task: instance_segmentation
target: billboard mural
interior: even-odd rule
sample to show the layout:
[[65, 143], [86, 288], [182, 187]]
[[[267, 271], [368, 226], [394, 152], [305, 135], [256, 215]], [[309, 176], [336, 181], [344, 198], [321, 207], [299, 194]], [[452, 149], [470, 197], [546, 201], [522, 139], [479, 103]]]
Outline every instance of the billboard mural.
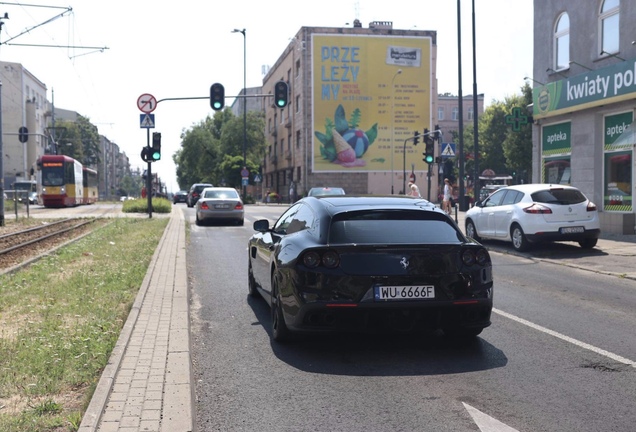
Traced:
[[416, 130], [431, 129], [432, 43], [430, 37], [409, 37], [389, 36], [314, 34], [312, 38], [313, 146], [312, 168], [314, 172], [381, 172], [402, 171], [403, 164], [420, 166], [424, 164], [422, 160], [423, 144], [416, 147], [411, 139]]

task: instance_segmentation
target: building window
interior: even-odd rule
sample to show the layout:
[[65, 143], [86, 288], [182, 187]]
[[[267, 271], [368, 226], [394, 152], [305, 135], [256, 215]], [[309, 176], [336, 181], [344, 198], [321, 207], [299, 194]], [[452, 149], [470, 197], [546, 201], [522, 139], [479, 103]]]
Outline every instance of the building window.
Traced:
[[469, 120], [473, 120], [474, 118], [474, 111], [473, 107], [469, 107], [467, 110], [468, 121]]
[[453, 107], [452, 109], [452, 113], [451, 120], [456, 121], [460, 120], [459, 119], [459, 111], [458, 107]]
[[296, 96], [295, 100], [296, 104], [296, 113], [299, 113], [300, 111], [300, 105], [299, 100], [300, 102], [300, 96]]
[[600, 52], [601, 56], [605, 53], [617, 53], [619, 50], [619, 16], [620, 0], [605, 0], [602, 5], [599, 18]]
[[438, 120], [444, 120], [444, 107], [438, 107]]
[[568, 13], [564, 13], [558, 18], [554, 34], [554, 67], [556, 70], [569, 68], [569, 51], [570, 43], [569, 45], [570, 35], [569, 31], [570, 29]]
[[301, 144], [301, 133], [299, 129], [297, 132], [296, 130], [296, 148], [300, 148]]
[[282, 140], [281, 138], [280, 145], [280, 154], [282, 157], [284, 150], [284, 140], [285, 142], [284, 137]]
[[296, 77], [299, 77], [300, 75], [300, 60], [297, 60], [296, 63], [296, 69], [295, 74], [296, 72]]

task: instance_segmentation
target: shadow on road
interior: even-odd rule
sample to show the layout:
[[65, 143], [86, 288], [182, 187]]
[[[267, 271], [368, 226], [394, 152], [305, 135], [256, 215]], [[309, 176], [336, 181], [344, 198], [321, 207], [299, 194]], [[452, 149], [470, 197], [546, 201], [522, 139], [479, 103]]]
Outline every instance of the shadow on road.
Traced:
[[[335, 334], [305, 335], [288, 344], [281, 344], [272, 340], [271, 345], [276, 356], [291, 366], [306, 372], [334, 375], [361, 376], [417, 376], [465, 373], [504, 367], [507, 363], [507, 358], [503, 352], [480, 337], [468, 340], [455, 340], [447, 338], [439, 331], [422, 334], [393, 334], [387, 335], [351, 334]], [[271, 314], [269, 306], [263, 299], [248, 297], [248, 301], [258, 320], [254, 325], [261, 325], [271, 338]]]

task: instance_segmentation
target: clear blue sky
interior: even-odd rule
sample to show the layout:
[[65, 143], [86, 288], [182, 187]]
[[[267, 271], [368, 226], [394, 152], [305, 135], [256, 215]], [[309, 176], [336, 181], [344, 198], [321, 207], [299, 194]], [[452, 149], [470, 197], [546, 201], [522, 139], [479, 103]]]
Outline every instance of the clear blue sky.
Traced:
[[[116, 143], [130, 157], [132, 167], [144, 167], [139, 154], [146, 141], [146, 129], [140, 129], [137, 99], [142, 93], [150, 93], [158, 99], [207, 96], [212, 82], [224, 83], [227, 95], [238, 94], [243, 86], [243, 36], [232, 29], [246, 29], [247, 87], [261, 86], [263, 66], [274, 64], [291, 39], [302, 26], [331, 27], [350, 27], [356, 17], [367, 27], [370, 21], [392, 21], [395, 29], [437, 30], [437, 73], [440, 92], [458, 93], [457, 42], [457, 2], [446, 0], [403, 0], [381, 1], [377, 0], [300, 2], [289, 0], [266, 2], [255, 0], [219, 2], [215, 1], [183, 0], [173, 3], [144, 0], [101, 2], [78, 1], [65, 3], [43, 0], [32, 4], [39, 6], [0, 4], [0, 15], [9, 14], [2, 27], [0, 53], [0, 60], [21, 63], [49, 88], [48, 98], [57, 107], [75, 111], [89, 118], [99, 129], [99, 133]], [[477, 91], [485, 95], [486, 104], [520, 92], [524, 76], [532, 76], [532, 56], [533, 0], [475, 0], [477, 55]], [[149, 131], [162, 132], [163, 160], [152, 166], [172, 192], [178, 190], [172, 155], [179, 148], [181, 132], [213, 113], [208, 100], [162, 101], [155, 111], [156, 128]], [[462, 87], [464, 95], [472, 94], [473, 85], [472, 64], [472, 1], [462, 0], [461, 5], [462, 35]], [[72, 12], [48, 22], [71, 6]], [[58, 46], [50, 48], [26, 46], [31, 44]]]

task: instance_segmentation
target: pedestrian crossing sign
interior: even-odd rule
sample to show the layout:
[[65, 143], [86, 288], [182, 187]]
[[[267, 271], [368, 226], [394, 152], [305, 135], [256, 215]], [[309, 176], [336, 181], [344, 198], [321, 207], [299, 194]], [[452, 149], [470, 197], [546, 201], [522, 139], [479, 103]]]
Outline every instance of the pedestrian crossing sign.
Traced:
[[155, 128], [155, 121], [154, 114], [150, 114], [146, 113], [147, 114], [140, 114], [140, 128]]
[[455, 143], [442, 143], [442, 149], [441, 156], [444, 157], [455, 157], [456, 153], [455, 152]]

